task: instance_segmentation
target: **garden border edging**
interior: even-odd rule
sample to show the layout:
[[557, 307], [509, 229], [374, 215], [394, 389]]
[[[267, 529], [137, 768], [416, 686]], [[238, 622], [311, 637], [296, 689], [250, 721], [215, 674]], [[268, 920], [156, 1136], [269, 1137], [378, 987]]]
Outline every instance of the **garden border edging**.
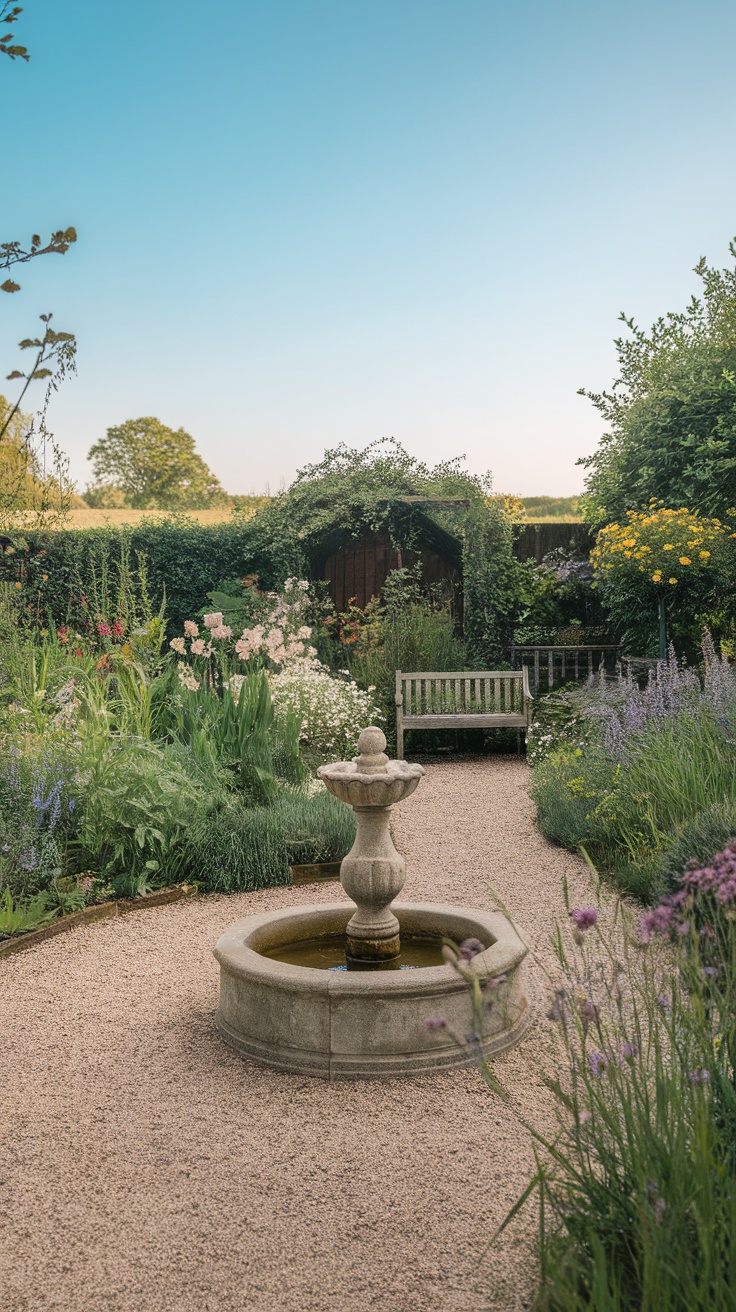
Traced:
[[0, 959], [17, 952], [29, 949], [46, 940], [88, 922], [105, 919], [156, 906], [168, 904], [196, 894], [196, 888], [192, 885], [183, 884], [172, 888], [159, 890], [136, 899], [122, 899], [90, 906], [82, 909], [36, 930], [0, 942]]

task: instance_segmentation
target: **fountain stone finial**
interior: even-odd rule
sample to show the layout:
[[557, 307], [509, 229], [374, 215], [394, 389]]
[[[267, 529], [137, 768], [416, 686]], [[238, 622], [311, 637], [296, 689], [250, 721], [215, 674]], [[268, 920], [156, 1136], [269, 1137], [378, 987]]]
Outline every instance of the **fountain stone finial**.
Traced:
[[358, 742], [359, 755], [353, 760], [322, 766], [317, 772], [331, 793], [354, 808], [357, 822], [357, 832], [353, 847], [342, 863], [340, 877], [343, 888], [356, 905], [356, 911], [347, 927], [347, 955], [349, 960], [379, 964], [398, 956], [400, 951], [400, 925], [390, 906], [403, 886], [405, 878], [405, 860], [395, 849], [390, 832], [390, 813], [393, 806], [414, 792], [424, 771], [421, 765], [392, 760], [385, 754], [386, 738], [380, 727], [370, 726], [361, 732]]

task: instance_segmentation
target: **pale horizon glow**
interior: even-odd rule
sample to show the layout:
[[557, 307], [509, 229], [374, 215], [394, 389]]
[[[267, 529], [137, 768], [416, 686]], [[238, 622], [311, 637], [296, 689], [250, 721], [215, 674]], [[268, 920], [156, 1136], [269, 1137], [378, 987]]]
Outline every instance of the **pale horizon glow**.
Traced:
[[230, 493], [274, 491], [340, 441], [358, 447], [390, 435], [428, 465], [465, 453], [472, 472], [492, 471], [495, 491], [528, 495], [578, 495], [585, 474], [575, 461], [595, 448], [602, 426], [596, 411], [576, 390], [611, 386], [621, 309], [645, 326], [699, 290], [692, 268], [701, 255], [722, 266], [736, 228], [736, 171], [733, 166], [735, 7], [724, 0], [619, 0], [615, 6], [591, 6], [579, 0], [370, 0], [223, 0], [204, 25], [200, 0], [153, 0], [143, 8], [28, 0], [14, 34], [30, 48], [31, 64], [0, 64], [0, 106], [5, 124], [15, 124], [0, 241], [75, 224], [80, 241], [64, 258], [49, 256], [19, 270], [22, 293], [0, 299], [3, 375], [23, 363], [15, 343], [35, 332], [36, 315], [48, 310], [79, 338], [79, 373], [54, 399], [49, 420], [82, 490], [91, 475], [85, 454], [108, 426], [149, 414], [192, 434], [202, 455]]

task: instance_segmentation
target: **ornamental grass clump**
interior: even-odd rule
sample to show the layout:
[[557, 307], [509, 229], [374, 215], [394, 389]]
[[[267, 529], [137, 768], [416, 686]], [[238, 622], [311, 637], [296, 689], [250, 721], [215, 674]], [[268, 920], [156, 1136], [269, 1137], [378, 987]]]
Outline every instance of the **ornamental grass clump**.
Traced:
[[557, 1099], [559, 1130], [551, 1137], [526, 1124], [536, 1143], [537, 1172], [501, 1226], [502, 1230], [532, 1196], [538, 1203], [540, 1279], [533, 1307], [544, 1312], [732, 1312], [736, 1285], [736, 1100], [733, 1075], [736, 1004], [736, 844], [700, 870], [687, 873], [679, 897], [648, 913], [636, 930], [636, 917], [597, 890], [597, 906], [570, 908], [572, 944], [559, 926], [553, 937], [558, 971], [551, 973], [548, 1017], [559, 1037], [562, 1059], [543, 1079]]

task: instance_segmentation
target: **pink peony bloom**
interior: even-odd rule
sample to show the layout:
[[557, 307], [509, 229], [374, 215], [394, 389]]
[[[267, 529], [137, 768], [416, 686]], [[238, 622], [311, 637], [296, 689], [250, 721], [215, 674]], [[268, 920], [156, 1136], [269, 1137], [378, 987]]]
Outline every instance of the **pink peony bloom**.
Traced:
[[215, 626], [211, 626], [210, 632], [213, 639], [222, 640], [230, 638], [233, 636], [231, 627], [221, 623]]
[[192, 654], [196, 656], [205, 656], [205, 644], [203, 638], [197, 638], [191, 642], [190, 650]]

